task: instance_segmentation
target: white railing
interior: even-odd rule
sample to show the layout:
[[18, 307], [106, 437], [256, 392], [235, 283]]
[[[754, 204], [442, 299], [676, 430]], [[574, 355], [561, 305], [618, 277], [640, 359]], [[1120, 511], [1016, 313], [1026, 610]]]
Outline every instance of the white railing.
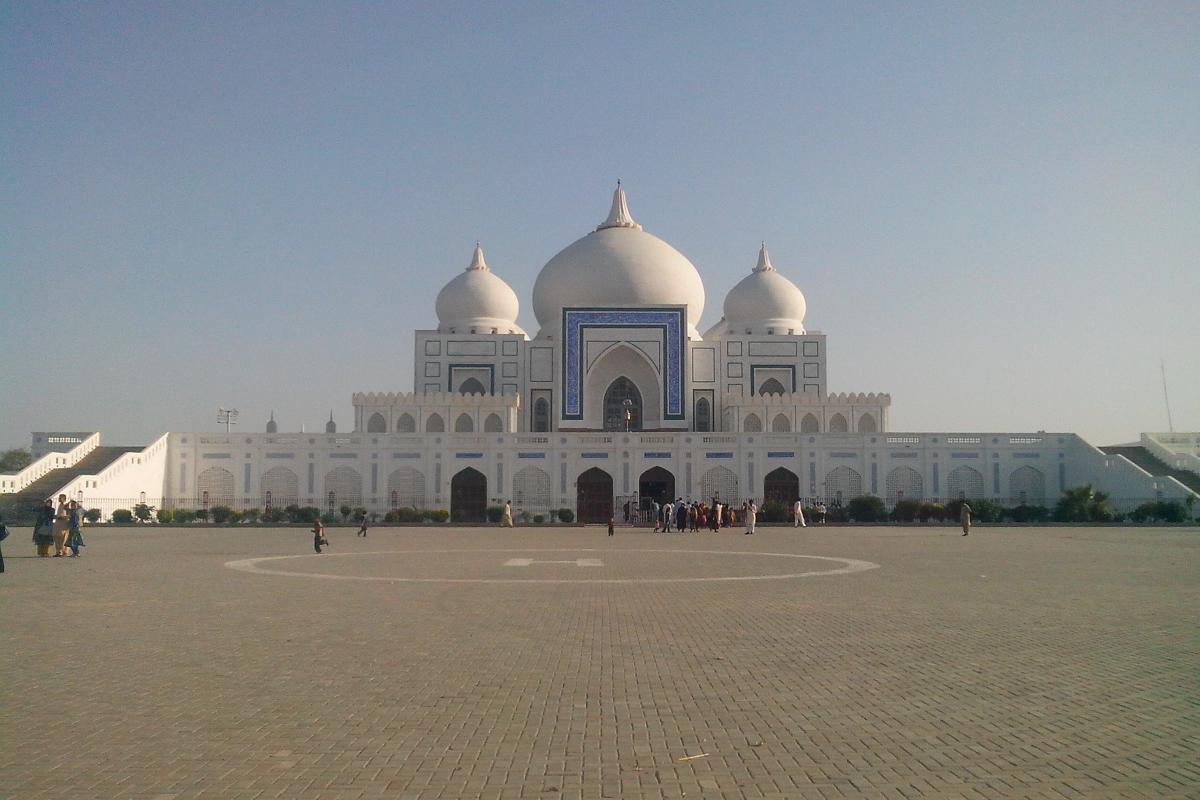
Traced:
[[1149, 434], [1143, 433], [1140, 438], [1140, 442], [1148, 451], [1173, 468], [1185, 470], [1195, 473], [1200, 474], [1200, 458], [1190, 453], [1173, 449], [1169, 445], [1174, 445], [1178, 447], [1191, 447], [1196, 437], [1194, 434]]
[[87, 437], [70, 451], [49, 453], [26, 467], [18, 473], [7, 475], [0, 475], [0, 494], [8, 494], [20, 492], [38, 480], [56, 470], [73, 466], [93, 451], [100, 444], [100, 433], [96, 432]]
[[95, 474], [77, 476], [53, 494], [63, 493], [72, 499], [82, 496], [85, 508], [99, 507], [106, 520], [115, 508], [121, 507], [114, 502], [89, 503], [89, 498], [105, 497], [110, 498], [135, 497], [151, 506], [160, 507], [162, 502], [169, 439], [171, 434], [163, 434], [160, 438], [142, 450], [126, 452]]

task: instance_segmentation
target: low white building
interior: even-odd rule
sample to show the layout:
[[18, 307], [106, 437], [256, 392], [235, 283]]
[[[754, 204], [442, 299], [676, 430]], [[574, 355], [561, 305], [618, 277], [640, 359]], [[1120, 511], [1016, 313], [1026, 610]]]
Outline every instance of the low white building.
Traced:
[[[670, 498], [840, 502], [867, 493], [887, 500], [985, 498], [1008, 504], [1052, 505], [1064, 489], [1087, 482], [1107, 490], [1120, 505], [1189, 494], [1178, 480], [1151, 475], [1120, 456], [1109, 456], [1070, 433], [902, 433], [889, 431], [890, 396], [885, 393], [829, 393], [825, 334], [805, 329], [806, 301], [800, 289], [773, 266], [764, 244], [752, 269], [724, 298], [722, 319], [702, 334], [696, 328], [706, 303], [703, 282], [688, 258], [635, 223], [619, 185], [607, 220], [549, 260], [537, 278], [532, 300], [539, 329], [532, 338], [516, 323], [519, 304], [514, 291], [489, 269], [478, 244], [466, 270], [455, 276], [436, 297], [437, 328], [415, 331], [413, 392], [399, 393], [376, 387], [353, 394], [353, 431], [339, 434], [332, 419], [325, 433], [279, 433], [273, 416], [265, 433], [172, 433], [136, 473], [156, 475], [141, 492], [163, 507], [363, 506], [378, 513], [398, 507], [446, 508], [458, 519], [480, 518], [486, 506], [511, 499], [518, 512], [572, 508], [582, 521], [606, 521], [616, 510]], [[68, 489], [113, 504], [121, 501], [97, 475], [79, 477]]]

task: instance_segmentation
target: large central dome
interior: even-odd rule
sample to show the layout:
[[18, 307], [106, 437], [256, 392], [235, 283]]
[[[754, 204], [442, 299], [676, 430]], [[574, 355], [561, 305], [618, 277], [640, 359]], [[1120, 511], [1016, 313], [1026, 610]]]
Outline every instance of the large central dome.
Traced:
[[596, 230], [563, 249], [542, 268], [533, 288], [533, 308], [541, 330], [539, 337], [560, 329], [563, 307], [632, 307], [652, 305], [686, 305], [690, 339], [700, 339], [696, 327], [704, 308], [705, 295], [700, 275], [689, 260], [664, 241], [643, 231], [629, 213], [624, 191], [618, 183], [609, 217]]

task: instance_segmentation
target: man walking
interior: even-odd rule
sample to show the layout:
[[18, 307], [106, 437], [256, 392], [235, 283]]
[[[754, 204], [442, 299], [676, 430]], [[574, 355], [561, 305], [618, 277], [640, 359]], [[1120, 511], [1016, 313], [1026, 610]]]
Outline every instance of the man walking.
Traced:
[[368, 518], [365, 512], [360, 515], [360, 528], [357, 535], [366, 538], [368, 530]]
[[797, 499], [793, 505], [794, 527], [807, 527], [807, 523], [804, 516], [802, 499]]
[[960, 516], [960, 520], [962, 528], [962, 536], [967, 536], [970, 530], [972, 518], [972, 509], [964, 499], [961, 503]]

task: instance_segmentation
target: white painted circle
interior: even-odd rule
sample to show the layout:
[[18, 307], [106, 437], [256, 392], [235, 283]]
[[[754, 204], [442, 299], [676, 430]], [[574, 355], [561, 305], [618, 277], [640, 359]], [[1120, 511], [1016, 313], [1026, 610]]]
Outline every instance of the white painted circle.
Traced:
[[[379, 581], [395, 583], [540, 584], [638, 584], [781, 580], [833, 575], [843, 575], [879, 568], [879, 563], [847, 558], [799, 554], [739, 551], [677, 550], [667, 549], [611, 550], [596, 548], [521, 548], [517, 549], [477, 549], [399, 550], [289, 555], [259, 557], [226, 562], [225, 566], [231, 569], [255, 574], [351, 581]], [[301, 572], [261, 567], [262, 563], [298, 559], [353, 557], [378, 555], [504, 553], [564, 553], [657, 553], [754, 557], [767, 557], [816, 560], [839, 563], [841, 567], [825, 570], [756, 575], [694, 577], [565, 579], [561, 578], [440, 578], [341, 575], [324, 573]]]

